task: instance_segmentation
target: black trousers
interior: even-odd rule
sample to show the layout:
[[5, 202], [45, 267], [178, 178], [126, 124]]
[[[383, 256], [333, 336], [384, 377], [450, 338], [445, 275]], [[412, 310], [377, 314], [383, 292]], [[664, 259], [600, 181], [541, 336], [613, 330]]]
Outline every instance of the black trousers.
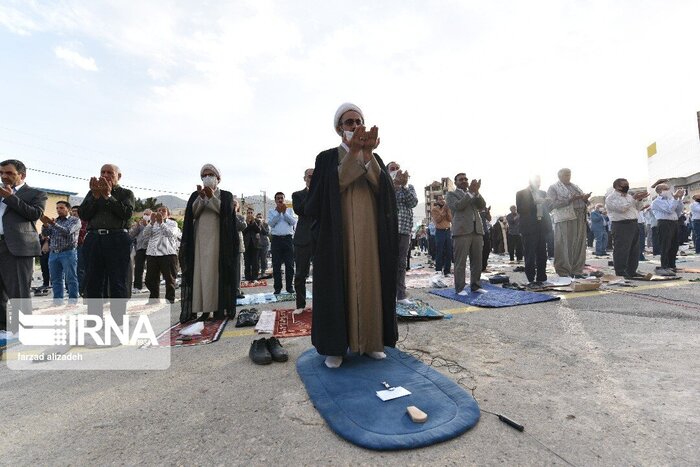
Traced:
[[[0, 330], [9, 330], [16, 333], [18, 329], [18, 311], [20, 310], [25, 314], [31, 314], [32, 310], [31, 301], [31, 286], [34, 261], [33, 256], [14, 256], [7, 248], [5, 241], [0, 238]], [[7, 308], [8, 298], [10, 302], [10, 323], [7, 322]]]
[[523, 248], [521, 235], [507, 234], [508, 250], [511, 262], [512, 261], [517, 257], [517, 261], [521, 261], [523, 257]]
[[42, 274], [43, 286], [48, 287], [51, 283], [50, 277], [49, 262], [49, 253], [42, 253], [40, 260], [40, 265]]
[[259, 272], [258, 277], [261, 277], [265, 275], [268, 267], [268, 262], [267, 258], [270, 246], [266, 245], [258, 248], [258, 254]]
[[259, 271], [259, 249], [247, 247], [244, 253], [244, 274], [245, 280], [252, 281], [257, 280]]
[[[131, 262], [131, 239], [126, 231], [113, 231], [104, 235], [100, 235], [95, 232], [88, 232], [83, 247], [86, 251], [87, 257], [85, 280], [85, 297], [91, 299], [104, 298], [103, 288], [106, 280], [109, 288], [109, 296], [112, 300], [110, 306], [112, 316], [116, 323], [121, 325], [126, 309], [126, 300], [129, 296], [127, 286], [131, 284], [128, 279]], [[88, 300], [88, 314], [102, 315], [102, 307], [100, 302], [96, 300]]]
[[661, 258], [661, 268], [676, 268], [676, 257], [678, 250], [677, 234], [678, 230], [678, 222], [669, 220], [658, 220], [657, 225], [659, 236], [659, 242]]
[[612, 229], [615, 239], [613, 251], [613, 262], [616, 275], [621, 276], [626, 276], [634, 274], [637, 270], [639, 262], [639, 229], [636, 218], [631, 220], [615, 221], [612, 222]]
[[539, 229], [535, 233], [527, 234], [521, 234], [524, 252], [525, 270], [526, 277], [529, 282], [535, 282], [533, 281], [543, 282], [547, 280], [546, 268], [547, 258], [547, 234], [543, 229]]
[[165, 299], [172, 304], [175, 300], [175, 286], [178, 264], [177, 255], [166, 255], [164, 256], [147, 256], [147, 266], [145, 283], [150, 293], [149, 298], [159, 299], [160, 283], [161, 274], [165, 282]]
[[306, 307], [306, 291], [305, 282], [309, 275], [310, 267], [313, 256], [314, 247], [312, 243], [305, 245], [294, 245], [294, 253], [296, 269], [294, 280], [294, 286], [296, 293], [296, 309], [302, 309]]
[[139, 289], [143, 289], [143, 275], [145, 267], [146, 257], [146, 249], [142, 249], [140, 250], [136, 250], [134, 258], [134, 279], [133, 284], [134, 288]]
[[651, 228], [652, 234], [652, 254], [655, 256], [661, 254], [661, 245], [659, 237], [659, 231], [658, 224], [657, 222], [657, 226]]
[[491, 250], [491, 231], [486, 231], [483, 236], [482, 262], [482, 271], [487, 270], [488, 260]]
[[282, 236], [273, 235], [271, 241], [271, 247], [273, 268], [274, 292], [280, 292], [282, 288], [282, 263], [285, 267], [285, 279], [286, 289], [289, 293], [293, 290], [294, 268], [294, 251], [292, 235]]

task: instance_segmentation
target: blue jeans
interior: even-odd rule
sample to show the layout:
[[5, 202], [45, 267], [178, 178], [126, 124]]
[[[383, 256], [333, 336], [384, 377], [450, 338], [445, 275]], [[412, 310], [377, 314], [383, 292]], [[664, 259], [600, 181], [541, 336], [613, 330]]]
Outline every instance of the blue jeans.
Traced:
[[78, 260], [76, 248], [58, 253], [50, 252], [49, 257], [49, 269], [52, 285], [54, 299], [62, 299], [64, 296], [64, 274], [65, 276], [65, 282], [67, 286], [69, 299], [78, 299], [77, 259]]
[[594, 230], [595, 244], [595, 256], [603, 256], [607, 254], [606, 252], [608, 240], [608, 235], [607, 231], [603, 230]]
[[450, 273], [451, 269], [453, 255], [451, 231], [448, 229], [444, 230], [436, 230], [435, 241], [436, 249], [435, 268], [437, 272], [442, 271], [445, 273]]

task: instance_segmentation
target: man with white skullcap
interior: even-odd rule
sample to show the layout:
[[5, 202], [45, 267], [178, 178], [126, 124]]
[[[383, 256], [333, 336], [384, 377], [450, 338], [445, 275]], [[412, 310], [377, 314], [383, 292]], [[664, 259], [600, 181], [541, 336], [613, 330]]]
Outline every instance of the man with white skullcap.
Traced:
[[317, 241], [313, 273], [314, 277], [312, 342], [319, 354], [326, 356], [326, 365], [331, 368], [339, 367], [348, 349], [376, 359], [385, 358], [384, 346], [394, 347], [398, 335], [395, 310], [398, 251], [398, 222], [394, 184], [381, 159], [373, 151], [379, 143], [378, 128], [365, 129], [363, 113], [357, 105], [347, 103], [340, 106], [334, 117], [334, 129], [341, 138], [341, 146], [324, 151], [317, 156], [305, 212], [315, 220], [314, 228]]
[[234, 217], [233, 196], [231, 192], [219, 189], [218, 185], [221, 179], [221, 172], [211, 164], [205, 164], [200, 171], [202, 185], [197, 185], [196, 191], [191, 194], [186, 208], [179, 254], [179, 259], [182, 273], [181, 294], [181, 310], [180, 321], [184, 322], [197, 318], [197, 313], [202, 313], [205, 320], [212, 312], [216, 320], [234, 316], [238, 283], [240, 274], [239, 243]]

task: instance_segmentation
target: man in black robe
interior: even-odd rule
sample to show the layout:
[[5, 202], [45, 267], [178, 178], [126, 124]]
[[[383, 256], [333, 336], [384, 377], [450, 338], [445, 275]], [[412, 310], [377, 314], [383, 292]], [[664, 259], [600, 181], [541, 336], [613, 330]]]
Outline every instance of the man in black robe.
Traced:
[[[235, 225], [232, 193], [224, 190], [220, 190], [220, 200], [218, 290], [218, 306], [214, 313], [214, 319], [222, 319], [226, 316], [233, 318], [235, 313], [237, 286], [240, 275], [239, 246], [239, 238]], [[211, 197], [212, 188], [197, 185], [197, 191], [193, 192], [188, 201], [185, 213], [179, 253], [179, 258], [182, 276], [181, 283], [181, 307], [180, 322], [186, 322], [197, 318], [197, 313], [203, 312], [202, 319], [208, 318], [209, 310], [193, 310], [193, 290], [195, 262], [195, 238], [196, 230], [193, 206], [198, 197]], [[206, 168], [211, 167], [217, 173], [214, 167], [208, 164], [202, 168], [204, 176]]]
[[[328, 356], [325, 364], [330, 367], [338, 367], [350, 344], [348, 323], [346, 287], [350, 278], [346, 277], [343, 224], [339, 175], [339, 147], [324, 151], [317, 156], [305, 212], [315, 220], [314, 229], [317, 240], [313, 274], [313, 309], [312, 342], [319, 354]], [[398, 336], [395, 308], [396, 274], [398, 251], [398, 238], [396, 198], [392, 180], [379, 156], [371, 153], [371, 146], [369, 151], [380, 167], [377, 191], [375, 195], [377, 216], [376, 221], [378, 244], [379, 277], [381, 284], [381, 310], [361, 310], [382, 314], [379, 318], [382, 328], [383, 346], [394, 347]], [[365, 134], [363, 121], [356, 117], [341, 123], [342, 116], [351, 111], [357, 111], [358, 117], [362, 115], [358, 108], [351, 104], [343, 104], [336, 113], [334, 124], [336, 131], [343, 139], [344, 148], [359, 143], [345, 133]], [[381, 352], [368, 352], [374, 358], [381, 358]], [[353, 215], [362, 216], [364, 211], [353, 211]], [[376, 141], [376, 130], [373, 137], [368, 140]]]

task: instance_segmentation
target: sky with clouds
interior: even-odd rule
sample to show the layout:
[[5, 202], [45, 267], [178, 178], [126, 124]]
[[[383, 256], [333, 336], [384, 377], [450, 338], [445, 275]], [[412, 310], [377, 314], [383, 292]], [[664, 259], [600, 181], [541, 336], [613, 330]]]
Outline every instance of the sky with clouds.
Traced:
[[[647, 182], [646, 147], [657, 138], [689, 123], [692, 130], [700, 104], [697, 20], [700, 16], [700, 2], [561, 0], [516, 1], [398, 0], [339, 2], [325, 0], [283, 1], [5, 1], [0, 4], [0, 156], [18, 158], [31, 168], [83, 178], [97, 175], [102, 162], [115, 162], [123, 169], [123, 184], [157, 190], [134, 190], [140, 198], [166, 192], [189, 193], [198, 182], [199, 167], [209, 161], [222, 171], [222, 187], [240, 195], [295, 191], [303, 187], [302, 174], [320, 151], [339, 144], [332, 122], [337, 105], [348, 100], [362, 107], [368, 124], [380, 127], [381, 144], [377, 151], [386, 161], [397, 160], [419, 190], [433, 180], [462, 171], [482, 181], [482, 193], [495, 212], [505, 212], [531, 173], [541, 173], [544, 186], [554, 182], [558, 168], [571, 167], [574, 181], [587, 191], [604, 192], [616, 177], [626, 176], [634, 187]], [[31, 185], [87, 193], [86, 181], [29, 171], [28, 181]]]

